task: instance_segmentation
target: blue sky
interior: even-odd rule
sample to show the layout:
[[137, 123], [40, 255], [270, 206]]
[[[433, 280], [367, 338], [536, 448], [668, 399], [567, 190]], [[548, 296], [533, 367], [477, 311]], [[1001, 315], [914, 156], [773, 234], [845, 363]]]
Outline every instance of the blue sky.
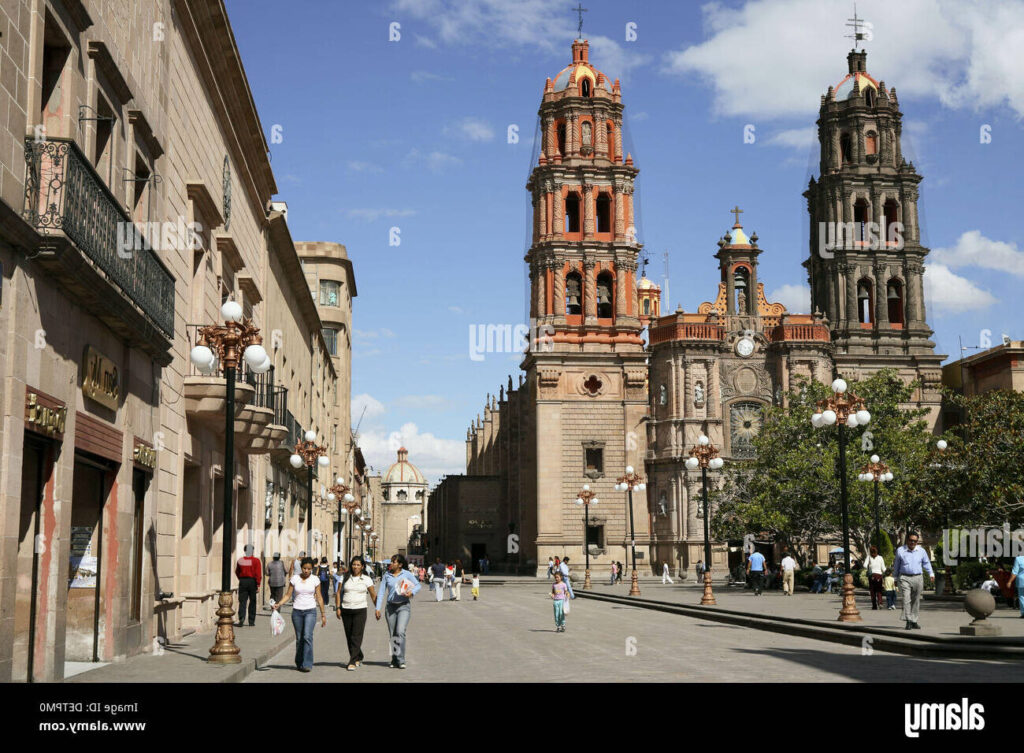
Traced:
[[[359, 434], [368, 463], [385, 469], [402, 443], [430, 480], [464, 469], [465, 429], [482, 408], [485, 396], [518, 372], [518, 353], [486, 353], [481, 361], [469, 358], [471, 325], [521, 325], [527, 318], [528, 199], [525, 187], [544, 82], [568, 64], [577, 21], [568, 0], [399, 0], [387, 3], [227, 0], [229, 15], [268, 141], [278, 186], [296, 240], [330, 240], [346, 244], [360, 292], [354, 306], [353, 421], [366, 409]], [[662, 308], [693, 310], [717, 291], [716, 241], [732, 224], [731, 207], [740, 205], [745, 229], [759, 234], [760, 272], [770, 299], [806, 311], [807, 216], [802, 193], [817, 165], [815, 125], [820, 95], [845, 76], [851, 3], [823, 0], [780, 0], [719, 3], [588, 0], [583, 24], [594, 66], [622, 82], [630, 150], [640, 171], [636, 200], [640, 238], [650, 255], [649, 276], [664, 283], [663, 254], [669, 252], [669, 295]], [[932, 249], [926, 280], [927, 311], [939, 352], [956, 358], [959, 335], [967, 346], [998, 342], [1003, 333], [1022, 339], [1024, 252], [1014, 230], [1024, 187], [1022, 121], [1024, 106], [1024, 0], [979, 3], [912, 0], [891, 3], [859, 1], [857, 14], [871, 23], [867, 70], [896, 90], [904, 116], [904, 151], [924, 177], [919, 207], [923, 243]], [[754, 143], [744, 143], [745, 127], [753, 125]], [[399, 230], [400, 245], [390, 244], [392, 227]], [[393, 22], [401, 38], [389, 42]]]

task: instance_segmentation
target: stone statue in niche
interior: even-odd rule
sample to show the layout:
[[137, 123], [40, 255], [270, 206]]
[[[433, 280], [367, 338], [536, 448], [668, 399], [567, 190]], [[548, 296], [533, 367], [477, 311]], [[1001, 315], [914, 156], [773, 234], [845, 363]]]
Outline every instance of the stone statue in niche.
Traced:
[[694, 390], [694, 403], [696, 407], [703, 407], [705, 400], [705, 391], [702, 382], [698, 381], [695, 385]]
[[592, 127], [590, 121], [584, 121], [581, 126], [582, 142], [584, 146], [588, 147], [592, 146]]
[[666, 385], [662, 384], [659, 391], [659, 402], [661, 406], [667, 406], [667, 390]]
[[666, 497], [664, 493], [662, 493], [659, 500], [659, 514], [663, 517], [667, 515], [667, 504]]
[[741, 290], [737, 292], [737, 314], [744, 314], [748, 313], [747, 310], [746, 296], [745, 291]]

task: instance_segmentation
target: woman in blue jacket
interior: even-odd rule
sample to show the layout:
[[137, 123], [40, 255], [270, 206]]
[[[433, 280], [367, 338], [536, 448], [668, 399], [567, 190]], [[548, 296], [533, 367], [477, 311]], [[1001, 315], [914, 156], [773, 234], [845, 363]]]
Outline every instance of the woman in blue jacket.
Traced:
[[391, 639], [391, 667], [405, 669], [406, 665], [405, 656], [406, 632], [411, 614], [410, 600], [421, 588], [417, 578], [407, 568], [407, 561], [403, 555], [397, 553], [391, 559], [387, 573], [383, 577], [377, 595], [375, 616], [378, 621], [381, 617], [381, 610], [386, 601], [386, 618]]

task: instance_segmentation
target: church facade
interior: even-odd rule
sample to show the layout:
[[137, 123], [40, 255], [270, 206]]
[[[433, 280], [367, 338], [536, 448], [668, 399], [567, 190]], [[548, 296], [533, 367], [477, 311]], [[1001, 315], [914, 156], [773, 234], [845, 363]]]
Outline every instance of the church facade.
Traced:
[[[921, 176], [901, 157], [901, 118], [895, 92], [867, 74], [865, 52], [850, 51], [847, 75], [822, 97], [819, 116], [820, 172], [805, 191], [811, 228], [807, 268], [812, 313], [796, 313], [766, 299], [758, 274], [760, 249], [756, 232], [748, 236], [739, 219], [718, 242], [719, 290], [690, 314], [682, 309], [661, 316], [659, 288], [635, 274], [640, 250], [633, 225], [632, 189], [638, 173], [630, 155], [623, 156], [621, 89], [589, 63], [587, 41], [576, 40], [571, 64], [546, 84], [541, 107], [541, 152], [527, 185], [533, 204], [532, 244], [525, 258], [531, 273], [530, 317], [538, 334], [525, 353], [519, 387], [502, 388], [467, 432], [467, 477], [488, 476], [493, 488], [495, 518], [508, 517], [509, 554], [492, 559], [518, 572], [542, 572], [549, 556], [569, 556], [580, 567], [589, 548], [592, 569], [603, 574], [612, 560], [629, 563], [630, 541], [636, 541], [638, 570], [687, 569], [704, 556], [700, 477], [683, 466], [699, 435], [707, 435], [730, 463], [750, 459], [765, 407], [783, 403], [796, 377], [828, 382], [837, 374], [856, 381], [886, 367], [921, 383], [914, 405], [931, 409], [933, 427], [939, 411], [941, 370], [925, 315], [922, 263], [929, 250], [921, 246], [916, 204]], [[647, 492], [634, 492], [632, 515], [615, 483], [629, 465], [648, 478]], [[601, 501], [590, 509], [590, 526], [575, 501], [585, 483]], [[448, 537], [442, 556], [456, 556], [473, 543]], [[714, 549], [712, 566], [728, 565], [728, 548], [721, 542]], [[459, 510], [458, 494], [452, 494], [445, 508]]]

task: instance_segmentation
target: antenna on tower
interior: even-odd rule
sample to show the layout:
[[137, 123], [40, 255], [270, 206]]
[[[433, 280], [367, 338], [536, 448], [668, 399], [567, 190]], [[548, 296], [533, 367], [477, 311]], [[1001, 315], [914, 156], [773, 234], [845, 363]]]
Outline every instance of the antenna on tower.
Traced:
[[662, 301], [670, 301], [669, 286], [669, 251], [666, 249], [663, 254], [663, 271], [664, 279]]
[[583, 13], [588, 11], [588, 9], [582, 7], [582, 3], [578, 3], [578, 6], [572, 10], [578, 15], [578, 34], [577, 38], [582, 40]]
[[857, 16], [856, 5], [854, 4], [854, 17], [846, 20], [848, 21], [845, 25], [853, 29], [853, 33], [844, 36], [853, 40], [855, 50], [857, 46], [857, 43], [868, 40], [869, 34], [861, 31], [861, 28], [867, 25], [867, 22]]
[[646, 267], [649, 262], [649, 258], [647, 254], [646, 250], [640, 252], [639, 259], [639, 263], [641, 270], [642, 276], [645, 276]]

